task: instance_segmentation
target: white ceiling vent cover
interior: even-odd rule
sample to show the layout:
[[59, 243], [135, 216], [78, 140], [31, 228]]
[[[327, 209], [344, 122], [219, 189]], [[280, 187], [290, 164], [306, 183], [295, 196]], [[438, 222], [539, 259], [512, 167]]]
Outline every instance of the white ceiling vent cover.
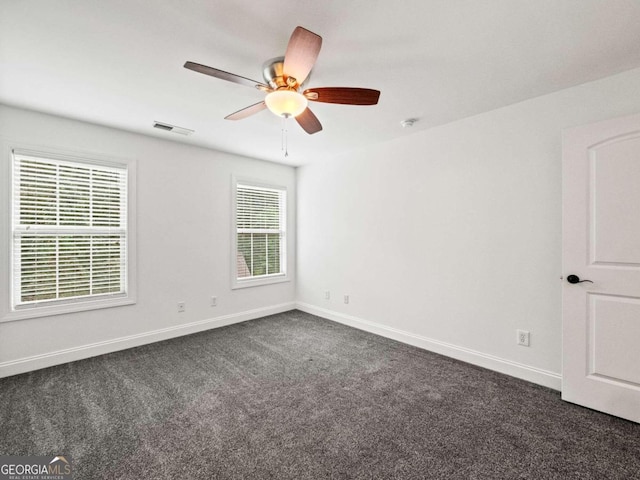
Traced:
[[154, 121], [153, 127], [162, 130], [183, 135], [188, 136], [194, 133], [194, 130], [169, 124], [162, 122]]

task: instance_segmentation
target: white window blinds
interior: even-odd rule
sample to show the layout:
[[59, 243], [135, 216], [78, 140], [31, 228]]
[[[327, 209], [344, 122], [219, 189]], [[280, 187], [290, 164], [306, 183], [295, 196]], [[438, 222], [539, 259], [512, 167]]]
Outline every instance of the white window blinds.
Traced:
[[127, 166], [108, 166], [23, 153], [13, 151], [12, 231], [13, 235], [13, 308], [17, 308], [64, 302], [76, 302], [97, 297], [122, 295], [127, 293]]
[[278, 275], [285, 274], [285, 249], [286, 217], [285, 211], [286, 199], [286, 191], [281, 189], [259, 187], [238, 183], [236, 192], [237, 262], [237, 278], [242, 279]]

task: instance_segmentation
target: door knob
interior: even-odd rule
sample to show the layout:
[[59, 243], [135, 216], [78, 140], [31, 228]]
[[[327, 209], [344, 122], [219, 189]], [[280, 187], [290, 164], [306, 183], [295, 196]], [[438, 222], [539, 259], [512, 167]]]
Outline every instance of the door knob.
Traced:
[[567, 281], [572, 284], [574, 284], [586, 282], [593, 283], [593, 281], [589, 280], [580, 280], [580, 278], [576, 275], [568, 275], [567, 277]]

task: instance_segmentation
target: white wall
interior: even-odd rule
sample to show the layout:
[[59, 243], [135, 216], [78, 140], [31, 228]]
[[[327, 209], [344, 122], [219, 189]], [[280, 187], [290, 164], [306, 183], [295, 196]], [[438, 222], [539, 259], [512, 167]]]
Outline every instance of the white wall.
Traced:
[[[338, 157], [298, 169], [298, 302], [305, 310], [559, 389], [561, 365], [561, 128], [640, 111], [640, 69], [534, 99]], [[531, 348], [516, 346], [516, 328], [531, 331]], [[350, 304], [343, 304], [343, 294], [350, 294]], [[331, 300], [324, 300], [324, 290], [331, 291]]]
[[[0, 377], [28, 370], [264, 315], [293, 308], [295, 297], [295, 187], [296, 172], [294, 168], [222, 153], [38, 113], [0, 106], [0, 139], [3, 153], [7, 143], [16, 142], [37, 147], [137, 159], [137, 246], [138, 300], [136, 305], [63, 315], [0, 323]], [[289, 192], [289, 251], [291, 282], [231, 290], [231, 198], [232, 174], [286, 186]], [[7, 165], [9, 158], [2, 157], [0, 163], [2, 193], [1, 248], [8, 251]], [[0, 282], [0, 312], [8, 309], [9, 293], [7, 255], [2, 255]], [[186, 313], [177, 313], [177, 301], [186, 301]], [[218, 307], [210, 307], [211, 295], [218, 295]]]

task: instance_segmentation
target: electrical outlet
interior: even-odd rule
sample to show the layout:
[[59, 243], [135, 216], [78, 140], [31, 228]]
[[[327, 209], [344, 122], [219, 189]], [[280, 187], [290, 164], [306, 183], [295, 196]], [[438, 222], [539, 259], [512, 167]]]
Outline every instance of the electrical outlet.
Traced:
[[517, 344], [520, 345], [529, 347], [530, 345], [530, 332], [528, 331], [521, 330], [517, 330]]
[[186, 308], [186, 303], [184, 302], [178, 302], [177, 307], [178, 312], [180, 313], [185, 312]]
[[212, 296], [211, 299], [211, 303], [210, 303], [212, 307], [213, 307], [217, 306], [217, 298], [216, 296]]
[[324, 292], [324, 298], [325, 300], [329, 300], [330, 298], [330, 290], [329, 292], [328, 290]]
[[345, 304], [349, 304], [349, 295], [344, 295], [344, 302]]

